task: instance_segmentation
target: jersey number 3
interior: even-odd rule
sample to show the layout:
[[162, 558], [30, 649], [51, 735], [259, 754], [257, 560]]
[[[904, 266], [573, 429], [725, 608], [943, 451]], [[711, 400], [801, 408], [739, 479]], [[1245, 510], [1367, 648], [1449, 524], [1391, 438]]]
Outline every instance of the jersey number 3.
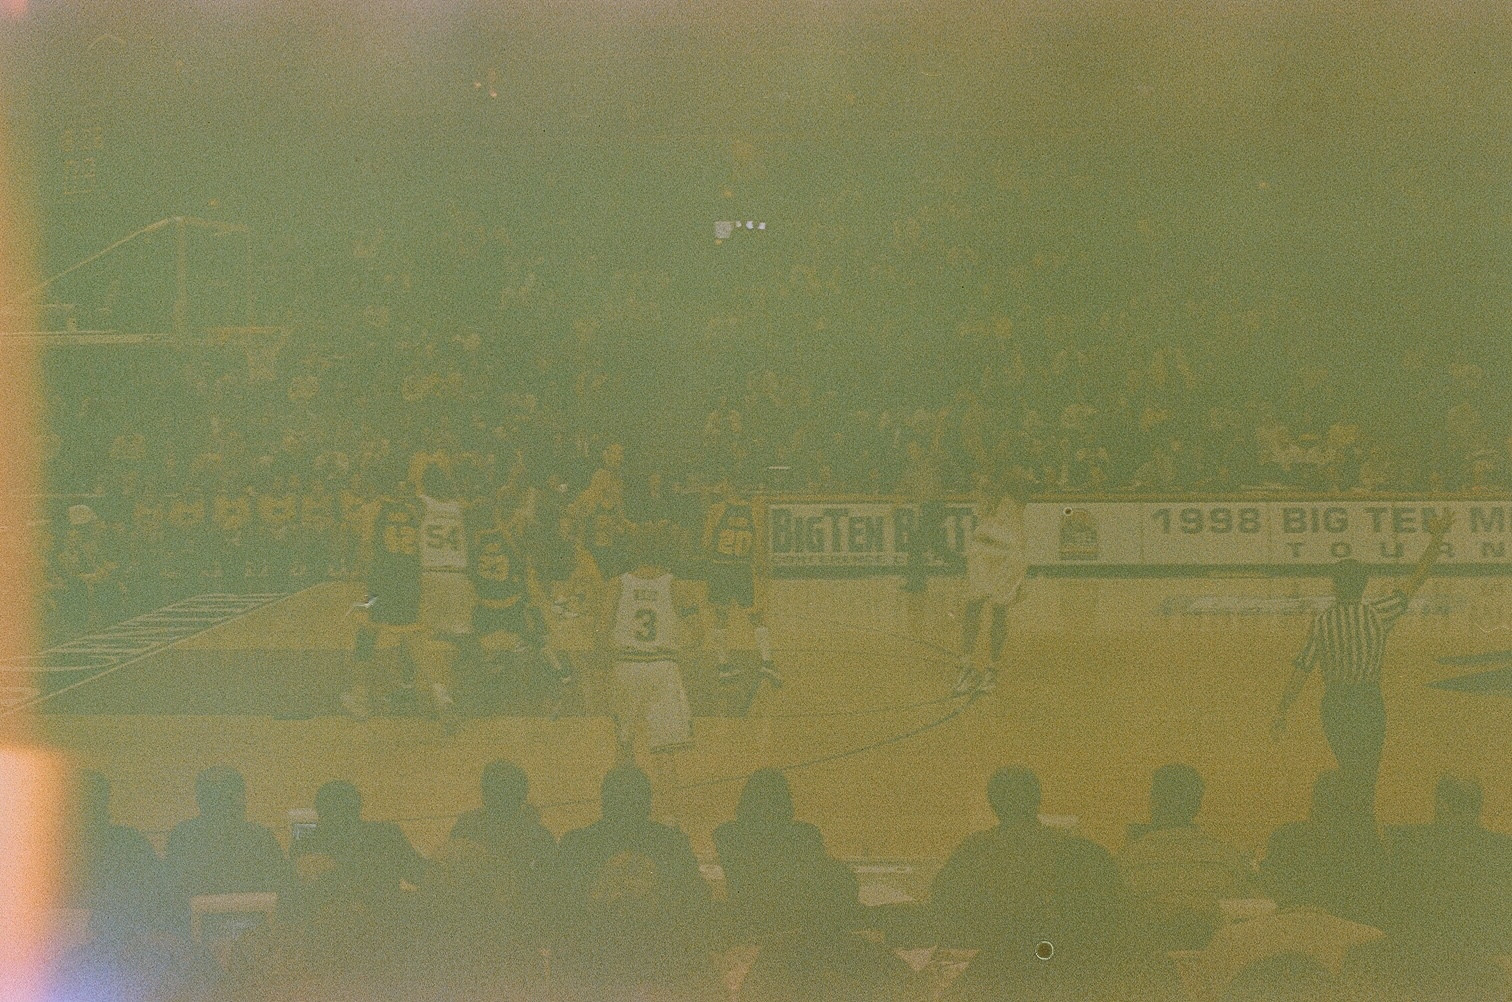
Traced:
[[636, 640], [645, 643], [652, 643], [656, 641], [658, 633], [658, 619], [656, 611], [650, 608], [640, 608], [634, 613], [635, 629], [634, 636]]

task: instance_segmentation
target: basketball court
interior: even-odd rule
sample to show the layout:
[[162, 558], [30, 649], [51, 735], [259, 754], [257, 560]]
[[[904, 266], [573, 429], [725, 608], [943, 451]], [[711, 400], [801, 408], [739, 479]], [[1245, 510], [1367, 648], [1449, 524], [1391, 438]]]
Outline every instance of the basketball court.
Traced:
[[[1276, 700], [1328, 582], [1305, 577], [1031, 578], [1025, 601], [1010, 611], [1010, 662], [995, 693], [951, 698], [961, 578], [935, 577], [924, 595], [900, 594], [896, 576], [771, 581], [769, 622], [785, 687], [760, 689], [742, 717], [748, 683], [720, 686], [710, 654], [698, 651], [683, 665], [695, 717], [695, 747], [677, 756], [678, 791], [658, 790], [657, 815], [676, 818], [701, 854], [710, 854], [712, 827], [731, 816], [744, 775], [764, 765], [787, 768], [802, 818], [820, 824], [833, 854], [857, 860], [940, 860], [966, 833], [991, 823], [982, 791], [992, 769], [1026, 762], [1042, 775], [1045, 814], [1076, 817], [1080, 832], [1116, 850], [1126, 825], [1143, 817], [1148, 776], [1161, 763], [1184, 760], [1200, 770], [1209, 785], [1200, 822], [1246, 849], [1260, 853], [1270, 829], [1305, 812], [1314, 775], [1333, 764], [1316, 715], [1321, 685], [1310, 684], [1280, 745], [1266, 733]], [[114, 780], [116, 819], [145, 829], [159, 845], [168, 828], [193, 811], [193, 776], [210, 763], [234, 764], [249, 778], [249, 814], [283, 833], [288, 809], [309, 806], [318, 785], [331, 778], [351, 778], [364, 793], [368, 818], [398, 820], [425, 853], [438, 848], [455, 815], [476, 805], [479, 770], [492, 757], [509, 757], [527, 768], [546, 824], [558, 833], [596, 818], [596, 785], [615, 754], [605, 667], [588, 650], [589, 619], [553, 622], [553, 631], [579, 667], [577, 685], [561, 694], [530, 681], [502, 698], [509, 714], [468, 720], [454, 738], [426, 718], [345, 719], [335, 712], [352, 643], [360, 585], [327, 581], [291, 595], [205, 596], [117, 629], [117, 640], [69, 644], [73, 660], [117, 652], [108, 668], [56, 673], [33, 706], [41, 734]], [[1512, 789], [1504, 768], [1512, 758], [1512, 622], [1501, 577], [1439, 577], [1427, 583], [1392, 636], [1383, 671], [1389, 730], [1380, 787], [1381, 818], [1388, 822], [1425, 820], [1435, 777], [1450, 769], [1480, 777], [1486, 784], [1486, 824], [1512, 828]], [[749, 628], [735, 624], [731, 645], [750, 647]], [[69, 660], [52, 651], [43, 659], [68, 668]], [[142, 647], [127, 651], [121, 629]]]

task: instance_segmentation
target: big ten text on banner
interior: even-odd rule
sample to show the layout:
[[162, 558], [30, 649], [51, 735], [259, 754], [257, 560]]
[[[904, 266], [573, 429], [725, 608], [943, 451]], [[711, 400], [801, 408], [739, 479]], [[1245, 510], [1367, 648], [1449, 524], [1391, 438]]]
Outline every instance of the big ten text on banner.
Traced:
[[[827, 503], [770, 503], [767, 512], [769, 563], [774, 572], [799, 576], [828, 569], [885, 572], [907, 564], [908, 551], [919, 524], [918, 506], [875, 501]], [[935, 540], [930, 563], [936, 567], [948, 567], [962, 556], [975, 518], [971, 504], [944, 504], [943, 523]]]

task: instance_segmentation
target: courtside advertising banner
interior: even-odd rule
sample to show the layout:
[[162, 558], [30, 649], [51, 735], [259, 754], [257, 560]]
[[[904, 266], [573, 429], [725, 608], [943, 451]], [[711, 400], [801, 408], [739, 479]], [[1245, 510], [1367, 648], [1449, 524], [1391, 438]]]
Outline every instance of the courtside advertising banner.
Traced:
[[[1512, 566], [1512, 503], [1464, 501], [1343, 501], [1339, 502], [1233, 501], [1152, 503], [1061, 501], [1029, 504], [1024, 517], [1028, 563], [1036, 568], [1117, 567], [1313, 567], [1348, 558], [1375, 565], [1410, 565], [1419, 558], [1428, 541], [1427, 523], [1434, 517], [1452, 513], [1456, 522], [1441, 544], [1440, 566]], [[771, 569], [801, 575], [805, 569], [871, 569], [881, 572], [903, 568], [921, 516], [919, 506], [878, 501], [770, 503], [766, 514]], [[975, 521], [973, 505], [945, 503], [927, 563], [943, 568], [959, 561]]]
[[1456, 521], [1441, 544], [1441, 565], [1508, 565], [1512, 531], [1512, 504], [1430, 501], [1273, 502], [1034, 504], [1025, 512], [1030, 564], [1038, 566], [1077, 565], [1316, 566], [1351, 557], [1367, 564], [1391, 565], [1416, 563], [1429, 541], [1428, 524], [1433, 518], [1452, 513]]
[[[908, 548], [920, 517], [919, 506], [881, 502], [773, 503], [767, 507], [767, 521], [769, 565], [774, 569], [827, 568], [900, 568], [906, 564]], [[964, 553], [967, 535], [975, 521], [972, 505], [943, 503], [943, 522], [931, 564], [944, 566]]]

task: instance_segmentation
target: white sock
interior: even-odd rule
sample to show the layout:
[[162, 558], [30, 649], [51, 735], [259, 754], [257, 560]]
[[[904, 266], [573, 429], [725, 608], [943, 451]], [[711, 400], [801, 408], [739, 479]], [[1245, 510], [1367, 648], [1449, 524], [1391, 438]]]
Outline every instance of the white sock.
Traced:
[[754, 626], [753, 633], [762, 662], [768, 662], [772, 660], [772, 655], [769, 630], [765, 625]]
[[729, 656], [727, 644], [727, 630], [723, 627], [716, 627], [711, 631], [719, 664], [723, 665], [729, 663]]

